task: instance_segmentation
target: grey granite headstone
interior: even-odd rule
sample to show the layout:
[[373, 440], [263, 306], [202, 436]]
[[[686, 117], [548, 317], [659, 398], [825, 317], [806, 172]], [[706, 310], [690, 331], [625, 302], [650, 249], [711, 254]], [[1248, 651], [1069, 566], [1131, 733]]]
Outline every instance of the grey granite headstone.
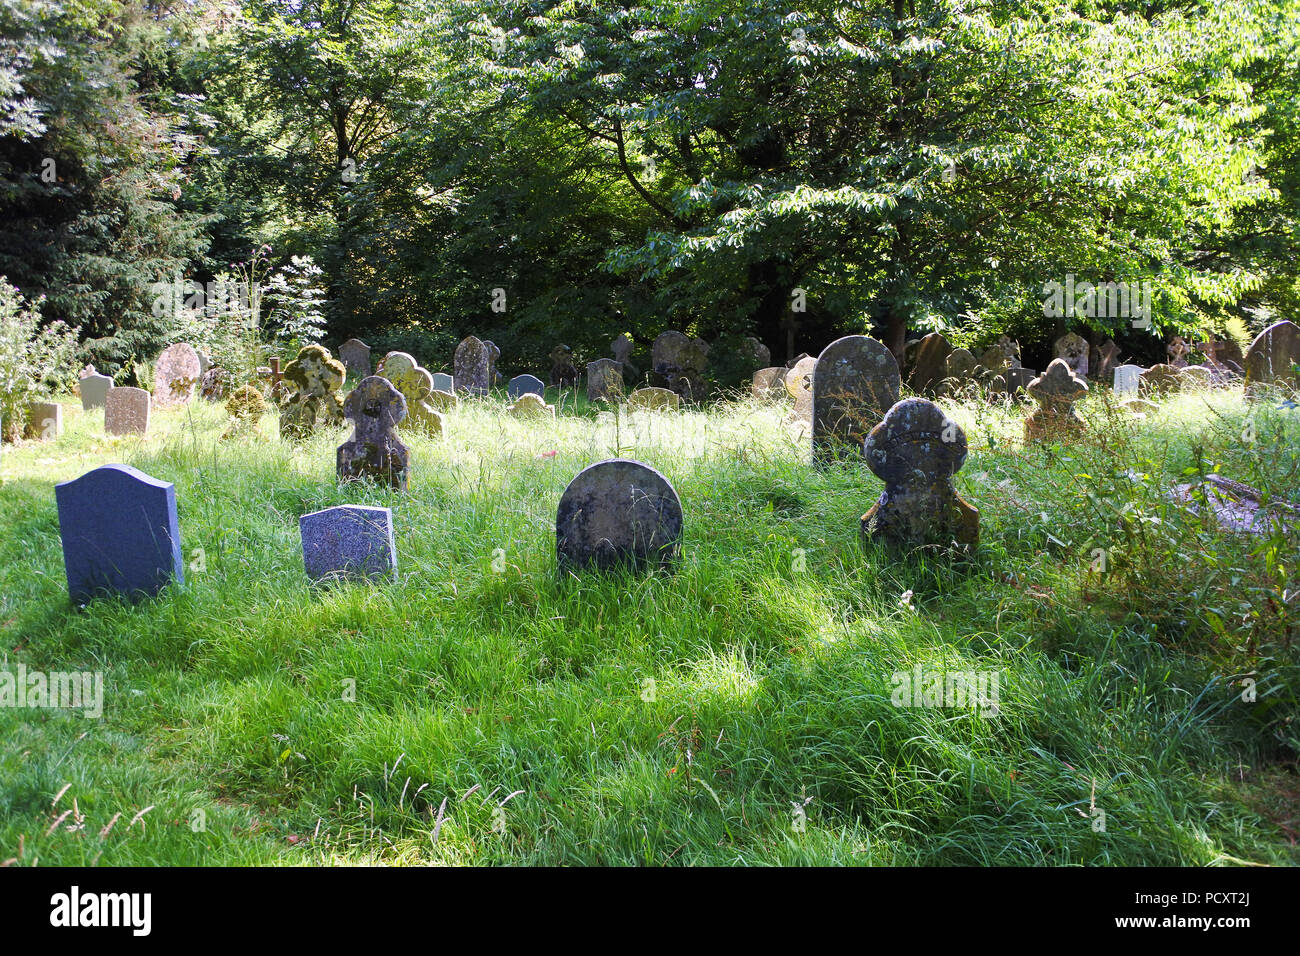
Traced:
[[157, 480], [127, 465], [109, 464], [54, 487], [69, 591], [74, 601], [85, 601], [102, 592], [123, 594], [130, 598], [155, 595], [172, 579], [183, 583], [183, 565], [174, 484]]
[[105, 433], [112, 435], [143, 435], [147, 433], [152, 402], [152, 398], [149, 392], [142, 389], [131, 387], [115, 387], [107, 393], [105, 407]]
[[901, 382], [897, 361], [890, 350], [878, 340], [862, 335], [842, 337], [828, 345], [817, 359], [813, 379], [813, 413], [812, 446], [814, 462], [822, 463], [844, 455], [859, 458], [862, 443], [868, 433], [898, 400]]
[[512, 401], [527, 393], [545, 396], [545, 384], [538, 378], [530, 374], [524, 374], [512, 378], [507, 385], [507, 394]]
[[454, 392], [454, 379], [452, 375], [445, 373], [439, 372], [437, 373], [432, 373], [433, 389], [446, 392]]
[[371, 348], [360, 340], [352, 337], [340, 346], [338, 352], [339, 357], [350, 374], [360, 377], [368, 377], [372, 371]]
[[307, 575], [314, 581], [367, 580], [386, 577], [396, 581], [397, 575], [396, 553], [391, 508], [344, 504], [304, 515], [299, 520], [304, 562]]
[[96, 408], [104, 408], [108, 392], [114, 387], [112, 378], [93, 371], [79, 379], [80, 394], [83, 410], [90, 410]]
[[637, 570], [671, 567], [679, 556], [684, 518], [678, 494], [662, 474], [642, 463], [626, 459], [609, 459], [584, 468], [569, 484], [560, 499], [556, 518], [557, 554], [560, 570], [596, 569], [603, 570], [624, 566]]

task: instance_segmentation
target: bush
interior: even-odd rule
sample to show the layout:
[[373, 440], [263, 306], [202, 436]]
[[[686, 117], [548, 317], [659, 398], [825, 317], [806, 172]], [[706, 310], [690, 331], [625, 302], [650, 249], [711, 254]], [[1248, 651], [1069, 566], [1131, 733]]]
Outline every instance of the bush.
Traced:
[[58, 320], [42, 327], [39, 307], [42, 300], [30, 304], [5, 277], [0, 276], [0, 440], [13, 441], [21, 436], [27, 417], [27, 406], [32, 400], [71, 384], [79, 332]]

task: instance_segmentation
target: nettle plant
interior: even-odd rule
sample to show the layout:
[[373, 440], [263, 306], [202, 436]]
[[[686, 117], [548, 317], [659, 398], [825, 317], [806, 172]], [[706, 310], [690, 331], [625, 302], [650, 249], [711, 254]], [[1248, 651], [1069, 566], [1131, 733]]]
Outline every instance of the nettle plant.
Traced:
[[0, 440], [14, 441], [21, 437], [26, 421], [28, 404], [70, 384], [74, 373], [79, 331], [59, 321], [42, 324], [39, 299], [31, 303], [4, 277], [0, 275]]

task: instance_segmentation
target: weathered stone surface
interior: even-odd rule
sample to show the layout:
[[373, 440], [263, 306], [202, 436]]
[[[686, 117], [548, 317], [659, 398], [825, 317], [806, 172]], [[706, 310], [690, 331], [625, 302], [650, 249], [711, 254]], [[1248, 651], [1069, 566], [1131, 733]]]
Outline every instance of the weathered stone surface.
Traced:
[[898, 400], [901, 382], [897, 361], [884, 344], [868, 336], [853, 335], [838, 339], [826, 347], [816, 361], [813, 388], [812, 452], [814, 462], [823, 463], [841, 457], [858, 458], [866, 435]]
[[1037, 371], [1021, 366], [1017, 366], [995, 371], [989, 379], [989, 391], [991, 396], [998, 397], [1014, 397], [1022, 395], [1037, 375]]
[[1113, 390], [1116, 397], [1121, 403], [1133, 400], [1138, 398], [1143, 367], [1132, 364], [1126, 364], [1114, 368]]
[[[73, 480], [56, 484], [55, 492], [68, 586], [73, 601], [86, 601], [102, 593], [118, 593], [131, 599], [157, 594], [171, 579], [183, 583], [183, 565], [174, 484], [155, 479], [125, 464], [103, 465]], [[118, 389], [114, 391], [141, 391], [134, 389]]]
[[1166, 363], [1176, 368], [1181, 368], [1187, 365], [1191, 347], [1183, 336], [1177, 335], [1167, 344], [1166, 348], [1168, 359]]
[[339, 347], [339, 357], [348, 372], [359, 377], [365, 377], [371, 375], [371, 349], [365, 342], [355, 338], [350, 338]]
[[1180, 374], [1180, 370], [1168, 364], [1158, 364], [1140, 373], [1140, 392], [1144, 394], [1163, 395], [1181, 390], [1184, 382]]
[[589, 402], [616, 402], [622, 397], [623, 389], [622, 366], [612, 359], [602, 358], [587, 364], [587, 397]]
[[683, 527], [683, 513], [678, 495], [665, 477], [647, 465], [627, 459], [610, 459], [586, 467], [571, 481], [561, 497], [556, 515], [557, 554], [560, 570], [606, 570], [624, 565], [635, 570], [670, 568], [679, 557]]
[[1300, 527], [1300, 509], [1286, 502], [1275, 500], [1264, 506], [1261, 493], [1250, 485], [1215, 474], [1207, 474], [1200, 481], [1180, 484], [1174, 487], [1171, 495], [1194, 513], [1201, 513], [1203, 506], [1207, 506], [1214, 523], [1223, 530], [1243, 534], [1268, 535], [1279, 525], [1294, 530]]
[[63, 432], [63, 407], [57, 402], [31, 402], [28, 407], [28, 417], [26, 431], [27, 437], [39, 440], [56, 440]]
[[[459, 397], [452, 392], [438, 389], [434, 389], [426, 396], [425, 401], [428, 406], [438, 412], [443, 413], [459, 408]], [[445, 426], [445, 415], [442, 422]]]
[[545, 393], [545, 384], [538, 377], [528, 374], [512, 377], [507, 386], [507, 395], [512, 400], [519, 398], [523, 394], [530, 393], [544, 397]]
[[896, 403], [866, 438], [862, 451], [870, 469], [885, 482], [885, 489], [876, 503], [861, 519], [861, 536], [864, 546], [876, 538], [907, 547], [934, 546], [967, 549], [977, 545], [979, 533], [979, 512], [956, 493], [952, 480], [968, 455], [965, 432], [936, 405], [926, 399], [912, 398]]
[[679, 332], [667, 331], [658, 336], [653, 345], [654, 372], [658, 381], [679, 395], [683, 400], [691, 402], [703, 402], [707, 396], [707, 383], [702, 375], [708, 364], [709, 345], [699, 338], [692, 339]]
[[202, 376], [200, 356], [193, 347], [185, 343], [176, 343], [165, 348], [156, 360], [154, 368], [154, 399], [160, 405], [185, 404], [191, 401]]
[[111, 377], [96, 373], [93, 366], [89, 366], [87, 370], [79, 380], [79, 389], [83, 410], [88, 410], [105, 407], [108, 392], [115, 386]]
[[811, 396], [817, 362], [816, 358], [805, 356], [787, 371], [784, 378], [784, 386], [788, 394], [792, 397], [798, 399], [801, 393], [806, 392]]
[[547, 404], [541, 396], [533, 392], [523, 392], [514, 403], [507, 408], [507, 412], [517, 418], [532, 418], [547, 417], [554, 418], [556, 413], [555, 405]]
[[344, 402], [344, 413], [354, 426], [354, 436], [337, 449], [337, 476], [342, 481], [365, 478], [388, 484], [395, 490], [405, 491], [408, 485], [409, 471], [409, 451], [395, 434], [395, 427], [407, 416], [406, 400], [392, 383], [380, 376], [369, 376], [361, 381]]
[[453, 376], [444, 372], [432, 373], [433, 390], [454, 393], [455, 389]]
[[282, 437], [291, 438], [304, 437], [314, 431], [322, 417], [326, 424], [337, 424], [343, 420], [343, 407], [340, 391], [346, 378], [346, 370], [342, 363], [333, 358], [327, 349], [319, 345], [309, 345], [300, 350], [296, 359], [283, 369], [283, 381], [292, 391], [281, 407], [280, 428]]
[[1021, 368], [1020, 345], [1005, 334], [1000, 336], [994, 344], [983, 351], [978, 360], [980, 365], [991, 371], [998, 371], [1009, 368]]
[[913, 353], [913, 364], [909, 370], [908, 383], [914, 392], [932, 394], [936, 391], [946, 374], [946, 359], [953, 349], [946, 337], [936, 331], [923, 337]]
[[1209, 367], [1201, 365], [1187, 365], [1178, 369], [1183, 380], [1183, 388], [1201, 389], [1210, 388], [1214, 383], [1214, 373]]
[[494, 383], [495, 375], [495, 360], [499, 353], [495, 346], [480, 340], [473, 336], [468, 336], [458, 345], [454, 357], [454, 374], [455, 386], [458, 391], [480, 396], [486, 395]]
[[1300, 376], [1293, 367], [1300, 362], [1300, 327], [1289, 321], [1281, 321], [1265, 329], [1253, 340], [1244, 357], [1244, 366], [1247, 396], [1253, 399], [1259, 396], [1268, 386], [1292, 391], [1300, 390]]
[[751, 335], [744, 339], [745, 356], [747, 363], [752, 367], [756, 366], [761, 368], [770, 366], [771, 358], [770, 349], [759, 340]]
[[789, 369], [782, 367], [769, 367], [758, 370], [753, 374], [752, 385], [752, 397], [761, 401], [772, 401], [783, 397], [786, 393], [784, 383], [784, 378]]
[[1090, 347], [1086, 339], [1076, 333], [1067, 333], [1055, 341], [1053, 354], [1055, 358], [1063, 359], [1071, 371], [1079, 378], [1086, 379], [1088, 374]]
[[227, 439], [243, 435], [261, 435], [258, 425], [267, 408], [264, 395], [255, 387], [247, 383], [232, 393], [225, 406], [226, 410], [231, 417], [231, 422], [221, 437]]
[[640, 408], [649, 410], [664, 409], [678, 409], [680, 405], [680, 396], [668, 389], [657, 387], [645, 387], [633, 391], [628, 399], [628, 406], [632, 409]]
[[1072, 371], [1064, 358], [1057, 358], [1050, 363], [1045, 373], [1032, 381], [1027, 390], [1030, 396], [1039, 402], [1039, 406], [1025, 420], [1025, 443], [1047, 439], [1065, 439], [1085, 429], [1085, 423], [1073, 406], [1074, 402], [1084, 396], [1090, 390], [1083, 378]]
[[1111, 380], [1113, 370], [1120, 354], [1120, 349], [1113, 340], [1109, 339], [1098, 348], [1098, 361], [1091, 371], [1094, 378], [1103, 382]]
[[984, 368], [970, 351], [964, 348], [958, 348], [951, 351], [945, 360], [944, 378], [941, 389], [947, 393], [958, 393], [973, 383], [979, 383], [984, 373]]
[[439, 436], [443, 433], [444, 419], [438, 410], [428, 401], [434, 391], [432, 375], [418, 364], [415, 358], [407, 353], [396, 351], [387, 354], [380, 364], [377, 374], [391, 382], [405, 399], [407, 412], [404, 427], [433, 436]]
[[397, 562], [391, 509], [384, 507], [346, 505], [333, 507], [301, 516], [299, 521], [304, 563], [307, 575], [314, 581], [369, 581], [377, 579], [397, 580]]
[[621, 333], [611, 343], [611, 350], [614, 360], [622, 365], [622, 371], [625, 381], [635, 382], [640, 378], [641, 372], [631, 361], [631, 356], [636, 344], [625, 334]]
[[578, 373], [573, 362], [572, 350], [566, 345], [558, 345], [551, 352], [552, 365], [551, 374], [551, 385], [560, 388], [569, 388], [576, 387]]
[[105, 433], [112, 435], [143, 435], [147, 432], [150, 416], [152, 401], [150, 393], [142, 389], [131, 387], [115, 387], [108, 392], [105, 402]]

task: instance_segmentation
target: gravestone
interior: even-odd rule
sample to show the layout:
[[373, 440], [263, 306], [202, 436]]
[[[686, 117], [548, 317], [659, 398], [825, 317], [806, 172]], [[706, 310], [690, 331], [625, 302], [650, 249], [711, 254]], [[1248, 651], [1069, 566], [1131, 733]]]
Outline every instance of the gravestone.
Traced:
[[322, 415], [326, 424], [337, 424], [343, 420], [343, 407], [340, 391], [346, 379], [346, 369], [322, 345], [309, 345], [300, 350], [296, 359], [283, 369], [283, 380], [293, 391], [281, 408], [280, 429], [282, 437], [291, 438], [304, 437], [314, 431]]
[[913, 354], [914, 363], [909, 370], [908, 383], [914, 392], [930, 394], [934, 393], [945, 376], [947, 358], [953, 348], [942, 333], [935, 332], [922, 337]]
[[406, 400], [390, 381], [379, 376], [369, 376], [361, 381], [349, 395], [343, 406], [344, 415], [354, 426], [354, 436], [337, 449], [337, 476], [341, 482], [364, 478], [387, 484], [396, 491], [405, 491], [408, 485], [409, 471], [409, 451], [395, 434], [395, 427], [407, 416]]
[[494, 380], [495, 374], [493, 353], [495, 348], [473, 336], [468, 336], [457, 346], [454, 357], [454, 377], [456, 389], [473, 395], [482, 396], [488, 394]]
[[1085, 423], [1072, 404], [1088, 392], [1089, 387], [1082, 377], [1073, 372], [1064, 357], [1052, 360], [1044, 374], [1030, 382], [1027, 392], [1040, 404], [1026, 419], [1024, 427], [1025, 443], [1047, 439], [1064, 439], [1083, 430]]
[[1000, 336], [996, 342], [982, 352], [978, 360], [980, 365], [989, 370], [998, 370], [1021, 367], [1020, 345], [1005, 334]]
[[675, 410], [680, 407], [680, 396], [668, 389], [657, 387], [645, 387], [633, 391], [628, 399], [628, 405], [630, 409], [638, 409], [653, 410], [666, 409]]
[[342, 344], [339, 348], [339, 358], [349, 373], [359, 377], [365, 377], [371, 375], [371, 348], [359, 339], [351, 338]]
[[551, 352], [552, 365], [551, 374], [551, 385], [560, 388], [569, 388], [576, 387], [578, 373], [573, 363], [572, 350], [566, 345], [557, 345]]
[[156, 360], [154, 370], [154, 399], [160, 405], [186, 404], [190, 402], [202, 377], [200, 356], [193, 347], [185, 343], [176, 343], [165, 348]]
[[1167, 364], [1177, 368], [1185, 367], [1188, 363], [1188, 357], [1192, 349], [1182, 335], [1176, 335], [1168, 344], [1166, 348], [1168, 359]]
[[744, 340], [744, 348], [748, 366], [761, 368], [770, 366], [771, 358], [770, 349], [758, 339], [752, 336], [747, 336]]
[[1214, 371], [1206, 365], [1186, 365], [1179, 369], [1183, 388], [1204, 389], [1212, 387], [1214, 383]]
[[1289, 321], [1281, 321], [1263, 330], [1253, 340], [1244, 357], [1244, 366], [1247, 398], [1258, 398], [1268, 386], [1294, 391], [1300, 388], [1300, 376], [1293, 367], [1300, 362], [1300, 327]]
[[28, 418], [26, 432], [28, 437], [41, 440], [55, 440], [62, 434], [63, 428], [62, 406], [56, 402], [31, 402], [28, 407]]
[[80, 378], [79, 383], [80, 394], [83, 410], [88, 410], [105, 407], [108, 392], [114, 387], [113, 378], [96, 373], [93, 366], [89, 366], [89, 371]]
[[860, 535], [864, 548], [875, 538], [906, 547], [928, 546], [970, 548], [978, 544], [980, 512], [957, 494], [952, 479], [967, 457], [967, 441], [963, 430], [932, 402], [914, 397], [895, 404], [864, 440], [863, 454], [871, 471], [885, 482], [885, 489], [875, 504], [860, 520]]
[[1168, 364], [1158, 364], [1140, 373], [1140, 392], [1155, 395], [1163, 395], [1180, 391], [1183, 385], [1183, 379], [1178, 368]]
[[243, 435], [261, 435], [258, 425], [267, 407], [264, 397], [258, 389], [250, 384], [246, 384], [233, 392], [225, 406], [227, 412], [231, 417], [231, 422], [221, 437], [227, 439]]
[[432, 373], [433, 390], [454, 393], [455, 388], [453, 376], [444, 372]]
[[701, 339], [692, 339], [677, 331], [666, 331], [656, 338], [652, 348], [654, 366], [653, 370], [659, 381], [686, 401], [701, 402], [707, 397], [707, 383], [702, 375], [708, 364], [709, 345]]
[[438, 410], [427, 401], [433, 393], [433, 376], [419, 365], [415, 358], [408, 353], [397, 351], [386, 354], [376, 374], [386, 379], [403, 395], [406, 405], [405, 428], [435, 436], [443, 434], [444, 419]]
[[1022, 394], [1037, 375], [1037, 371], [1021, 366], [1017, 366], [996, 371], [989, 380], [990, 395], [998, 397], [1015, 397]]
[[586, 467], [570, 482], [561, 497], [557, 511], [556, 528], [558, 564], [561, 570], [606, 570], [622, 566], [635, 570], [671, 568], [680, 554], [684, 516], [677, 493], [663, 475], [647, 465], [627, 459], [610, 459]]
[[621, 364], [624, 377], [636, 382], [640, 377], [640, 371], [630, 362], [630, 357], [635, 347], [635, 343], [623, 332], [611, 342], [611, 350], [614, 360]]
[[131, 387], [115, 387], [107, 393], [105, 403], [105, 433], [112, 435], [145, 435], [149, 424], [152, 401], [150, 393], [142, 389]]
[[69, 593], [74, 601], [83, 602], [103, 592], [126, 595], [129, 599], [155, 595], [172, 579], [183, 584], [183, 565], [174, 484], [157, 480], [127, 465], [109, 464], [54, 487]]
[[901, 382], [897, 361], [887, 347], [876, 339], [861, 335], [852, 335], [838, 339], [827, 346], [816, 360], [812, 386], [812, 454], [814, 463], [824, 463], [842, 457], [858, 458], [865, 436], [898, 400]]
[[945, 369], [942, 390], [946, 392], [958, 392], [971, 383], [979, 383], [985, 369], [970, 351], [964, 348], [958, 348], [951, 351], [945, 360]]
[[545, 397], [545, 384], [538, 378], [530, 374], [524, 374], [511, 379], [507, 386], [507, 396], [513, 400], [526, 393], [530, 393]]
[[1126, 364], [1114, 368], [1113, 391], [1119, 402], [1123, 403], [1135, 400], [1139, 397], [1141, 374], [1144, 370], [1140, 365]]
[[786, 372], [784, 379], [784, 386], [788, 394], [797, 400], [802, 392], [811, 395], [817, 362], [816, 358], [805, 356]]
[[452, 392], [442, 390], [434, 388], [426, 397], [425, 401], [428, 406], [439, 412], [453, 411], [459, 407], [459, 397]]
[[397, 581], [396, 552], [391, 509], [386, 507], [342, 505], [303, 515], [299, 521], [305, 572], [314, 581], [368, 581], [385, 578]]
[[598, 401], [615, 402], [621, 398], [623, 391], [622, 366], [612, 359], [602, 358], [587, 364], [587, 397], [590, 404]]
[[1062, 359], [1074, 375], [1081, 379], [1086, 379], [1088, 374], [1090, 347], [1086, 339], [1076, 333], [1068, 333], [1055, 340], [1053, 353], [1055, 358]]
[[786, 393], [784, 385], [784, 377], [788, 370], [783, 367], [767, 367], [754, 372], [752, 380], [752, 397], [761, 401], [772, 401], [783, 397]]
[[1091, 370], [1096, 379], [1103, 382], [1109, 380], [1112, 376], [1112, 371], [1120, 353], [1120, 349], [1113, 340], [1108, 339], [1098, 350], [1098, 360], [1096, 368]]
[[555, 417], [556, 410], [554, 405], [546, 403], [543, 397], [536, 393], [530, 391], [523, 393], [507, 408], [507, 412], [515, 418], [526, 418]]

